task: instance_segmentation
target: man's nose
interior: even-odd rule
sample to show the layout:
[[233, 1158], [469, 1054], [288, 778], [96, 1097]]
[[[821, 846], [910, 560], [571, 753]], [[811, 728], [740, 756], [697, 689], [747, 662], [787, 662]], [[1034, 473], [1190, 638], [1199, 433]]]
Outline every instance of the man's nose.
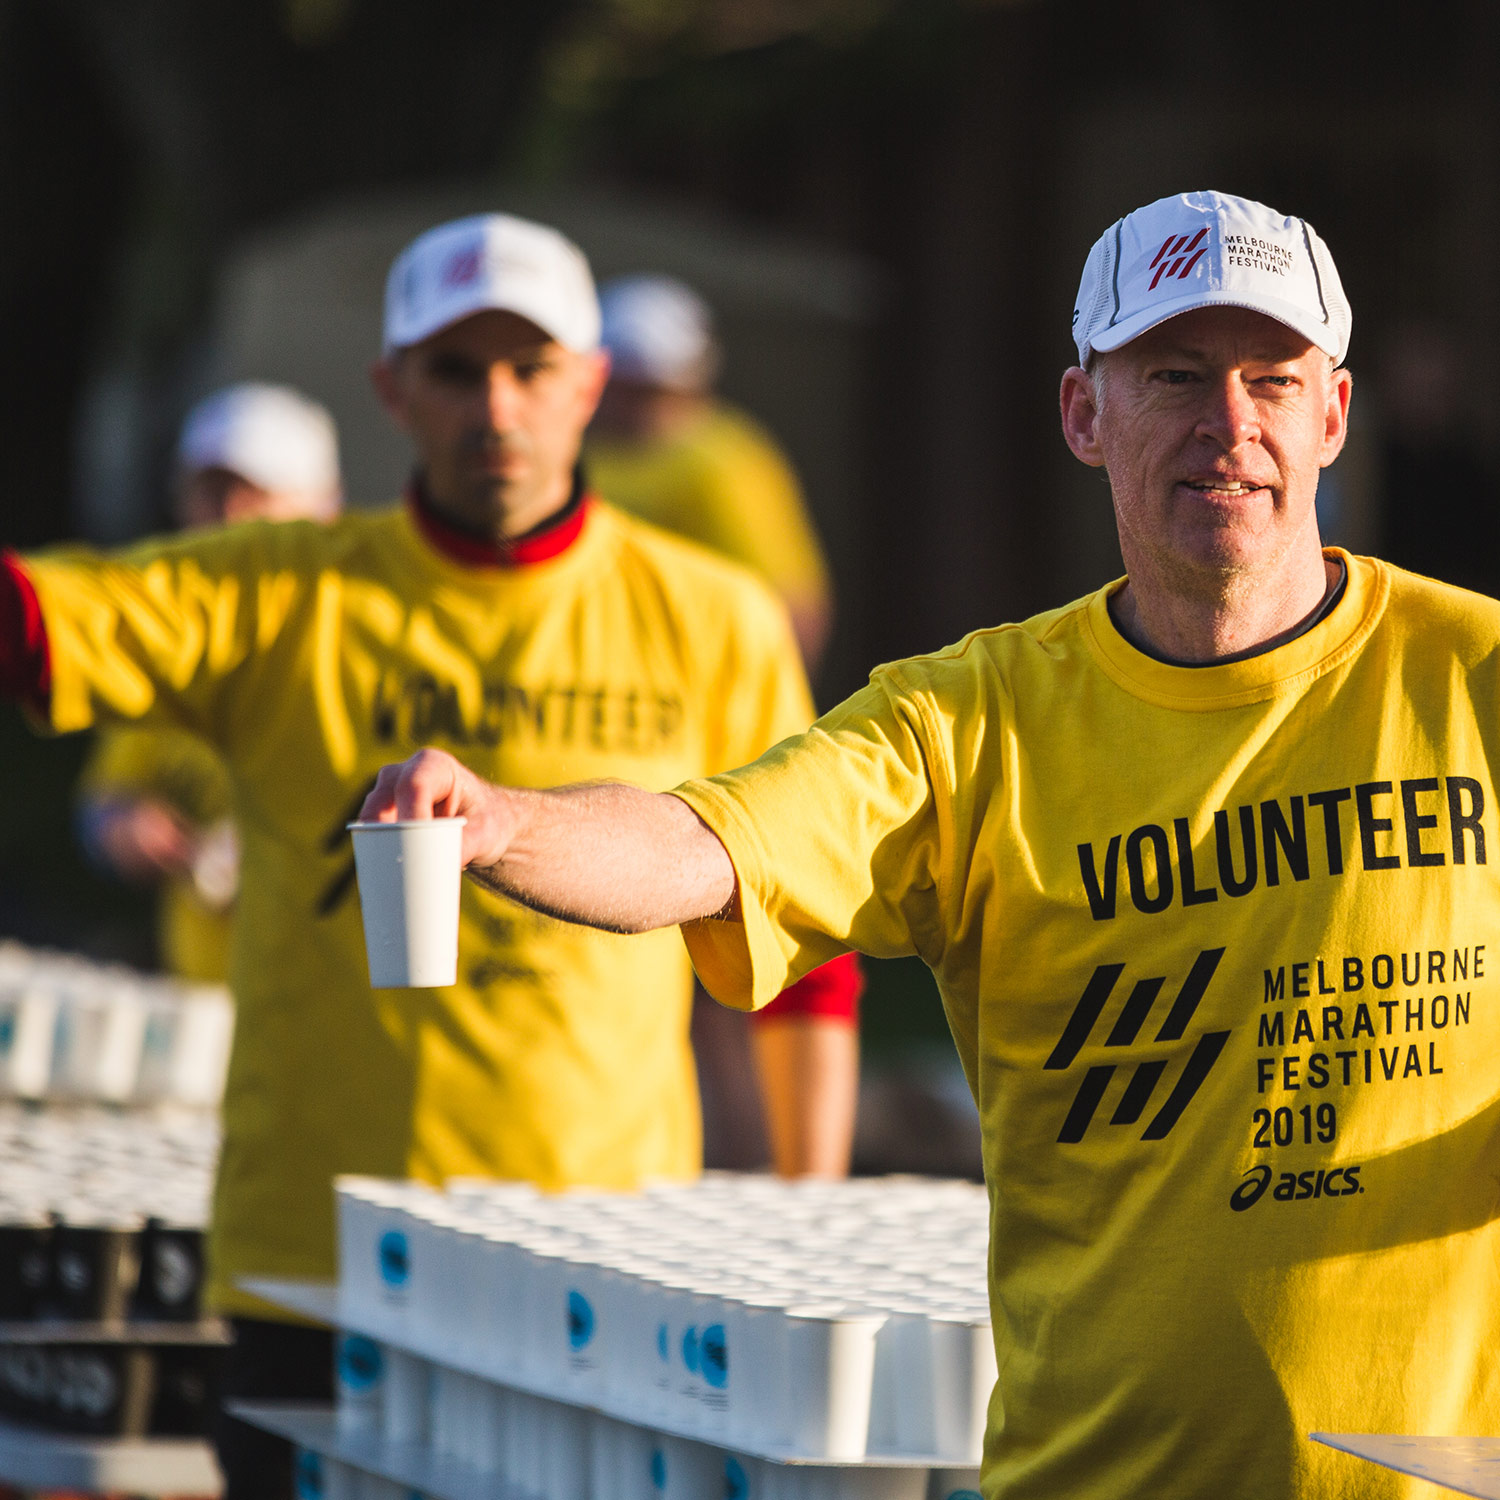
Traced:
[[492, 430], [506, 431], [516, 427], [521, 387], [513, 371], [503, 366], [491, 367], [485, 382], [484, 395], [487, 416]]
[[1258, 441], [1261, 429], [1259, 408], [1238, 372], [1229, 372], [1210, 386], [1206, 394], [1205, 408], [1197, 426], [1198, 435], [1216, 443], [1228, 453], [1247, 443]]

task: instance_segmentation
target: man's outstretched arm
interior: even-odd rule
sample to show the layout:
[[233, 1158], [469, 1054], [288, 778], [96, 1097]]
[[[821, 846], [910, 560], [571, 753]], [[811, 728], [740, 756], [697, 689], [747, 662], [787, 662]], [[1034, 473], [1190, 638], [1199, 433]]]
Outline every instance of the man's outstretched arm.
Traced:
[[614, 783], [585, 784], [542, 791], [500, 787], [478, 777], [448, 753], [428, 748], [399, 764], [384, 767], [360, 814], [368, 822], [456, 815], [467, 819], [462, 846], [466, 872], [483, 885], [548, 915], [614, 932], [642, 932], [731, 912], [736, 896], [736, 878], [730, 858], [715, 834], [679, 798]]

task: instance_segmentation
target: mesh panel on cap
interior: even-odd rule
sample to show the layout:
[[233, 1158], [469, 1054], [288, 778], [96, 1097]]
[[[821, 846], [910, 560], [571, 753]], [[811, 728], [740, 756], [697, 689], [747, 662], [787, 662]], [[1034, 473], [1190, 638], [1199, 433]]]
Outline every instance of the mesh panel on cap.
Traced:
[[1097, 287], [1086, 327], [1092, 353], [1092, 335], [1108, 325], [1113, 316], [1114, 288], [1121, 225], [1124, 221], [1117, 221], [1104, 240]]
[[1341, 364], [1346, 355], [1352, 324], [1352, 309], [1343, 291], [1341, 281], [1325, 243], [1315, 231], [1310, 234], [1311, 250], [1320, 285], [1320, 290], [1332, 329], [1337, 333], [1340, 348], [1339, 359]]

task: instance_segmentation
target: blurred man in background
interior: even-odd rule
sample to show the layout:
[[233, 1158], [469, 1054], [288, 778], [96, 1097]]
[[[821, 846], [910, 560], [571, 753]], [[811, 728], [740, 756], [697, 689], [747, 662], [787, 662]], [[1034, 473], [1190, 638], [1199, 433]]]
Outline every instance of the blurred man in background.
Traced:
[[642, 275], [616, 279], [601, 288], [602, 340], [611, 357], [611, 377], [592, 428], [587, 452], [590, 474], [602, 495], [631, 513], [727, 555], [762, 574], [785, 602], [809, 671], [817, 670], [832, 622], [832, 594], [827, 567], [795, 473], [770, 435], [754, 419], [713, 394], [722, 356], [708, 306], [692, 289], [671, 277]]
[[[222, 983], [228, 979], [232, 905], [238, 886], [238, 838], [232, 818], [232, 786], [223, 761], [204, 739], [184, 729], [116, 727], [102, 731], [79, 781], [78, 825], [84, 847], [97, 864], [128, 881], [159, 886], [158, 951], [162, 968], [187, 981]], [[184, 422], [177, 449], [173, 509], [182, 530], [255, 520], [333, 520], [342, 505], [336, 426], [328, 410], [288, 387], [242, 382], [199, 401]]]
[[[376, 393], [418, 453], [405, 507], [318, 524], [247, 524], [142, 545], [108, 557], [73, 548], [0, 566], [0, 687], [28, 702], [58, 732], [124, 717], [179, 723], [213, 742], [229, 767], [243, 847], [231, 974], [238, 1010], [210, 1247], [212, 1300], [236, 1320], [225, 1395], [327, 1398], [329, 1337], [282, 1321], [239, 1284], [247, 1275], [330, 1277], [334, 1270], [332, 1177], [345, 1171], [441, 1180], [465, 1174], [626, 1188], [650, 1178], [690, 1178], [699, 1168], [699, 1119], [688, 1031], [690, 968], [674, 933], [643, 942], [569, 927], [471, 886], [463, 893], [458, 984], [435, 991], [370, 990], [347, 828], [382, 762], [436, 739], [485, 774], [533, 785], [624, 777], [652, 787], [741, 762], [809, 722], [812, 706], [785, 609], [752, 573], [593, 500], [576, 461], [608, 373], [592, 279], [582, 253], [551, 229], [498, 214], [443, 224], [413, 242], [390, 269]], [[227, 1421], [219, 1439], [231, 1499], [286, 1495], [291, 1480], [287, 1446]]]

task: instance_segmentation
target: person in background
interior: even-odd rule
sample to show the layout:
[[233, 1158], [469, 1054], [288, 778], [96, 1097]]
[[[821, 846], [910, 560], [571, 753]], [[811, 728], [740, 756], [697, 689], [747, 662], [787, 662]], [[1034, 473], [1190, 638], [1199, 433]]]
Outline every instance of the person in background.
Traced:
[[[795, 474], [771, 436], [754, 419], [713, 394], [722, 357], [709, 308], [697, 292], [670, 276], [639, 275], [616, 278], [601, 287], [601, 340], [611, 357], [611, 374], [585, 449], [590, 476], [602, 496], [642, 519], [701, 543], [757, 571], [783, 598], [808, 669], [816, 670], [832, 623], [832, 597], [828, 570]], [[772, 1161], [783, 1171], [795, 1162], [821, 1175], [843, 1175], [850, 1165], [859, 1073], [858, 1015], [846, 1006], [847, 976], [836, 970], [749, 1018], [714, 1004], [699, 987], [695, 1000], [692, 1035], [703, 1088], [706, 1155], [711, 1164], [735, 1168], [757, 1164], [762, 1100], [783, 1090], [806, 1095], [798, 1067], [812, 1063], [820, 1083], [815, 1105], [827, 1116], [807, 1140], [787, 1137], [788, 1129], [809, 1126], [808, 1111], [781, 1105], [764, 1112]], [[745, 1061], [752, 1054], [761, 1083], [759, 1097]]]
[[833, 603], [828, 570], [795, 473], [772, 437], [752, 417], [713, 394], [722, 357], [708, 306], [694, 290], [668, 276], [644, 275], [615, 279], [601, 288], [602, 340], [612, 359], [611, 376], [590, 434], [586, 456], [591, 477], [602, 495], [631, 513], [718, 551], [762, 574], [785, 602], [809, 671], [817, 671], [832, 623]]
[[[217, 984], [227, 982], [233, 901], [238, 887], [238, 840], [232, 817], [232, 791], [228, 769], [205, 739], [182, 728], [131, 726], [101, 730], [79, 781], [77, 822], [84, 849], [98, 865], [127, 881], [160, 886], [157, 935], [159, 960], [165, 970], [185, 980]], [[332, 521], [343, 505], [336, 426], [328, 410], [289, 387], [248, 381], [222, 389], [194, 405], [183, 425], [177, 447], [173, 502], [174, 517], [183, 530], [261, 519]]]
[[[255, 1275], [329, 1279], [335, 1272], [333, 1177], [345, 1172], [441, 1181], [464, 1174], [626, 1190], [653, 1179], [690, 1179], [700, 1168], [700, 1122], [688, 1028], [691, 968], [674, 933], [642, 940], [582, 930], [468, 885], [461, 904], [458, 983], [434, 990], [371, 990], [348, 829], [382, 763], [436, 739], [483, 774], [540, 786], [562, 779], [602, 789], [614, 777], [657, 786], [742, 762], [811, 721], [811, 698], [785, 608], [761, 580], [735, 563], [630, 518], [592, 496], [576, 460], [608, 373], [593, 282], [583, 253], [550, 227], [489, 213], [441, 225], [414, 240], [391, 266], [374, 386], [388, 416], [410, 438], [417, 460], [403, 506], [346, 514], [328, 525], [252, 523], [148, 541], [106, 556], [78, 547], [0, 560], [0, 691], [21, 700], [56, 733], [126, 718], [180, 724], [208, 738], [227, 760], [242, 843], [242, 875], [230, 967], [237, 1015], [209, 1249], [209, 1300], [235, 1327], [221, 1386], [225, 1398], [328, 1399], [332, 1348], [326, 1331], [293, 1325], [241, 1284]], [[218, 1435], [229, 1500], [274, 1500], [291, 1492], [289, 1446], [226, 1417]], [[768, 1097], [823, 1117], [814, 1059], [798, 1071], [807, 1089]]]

